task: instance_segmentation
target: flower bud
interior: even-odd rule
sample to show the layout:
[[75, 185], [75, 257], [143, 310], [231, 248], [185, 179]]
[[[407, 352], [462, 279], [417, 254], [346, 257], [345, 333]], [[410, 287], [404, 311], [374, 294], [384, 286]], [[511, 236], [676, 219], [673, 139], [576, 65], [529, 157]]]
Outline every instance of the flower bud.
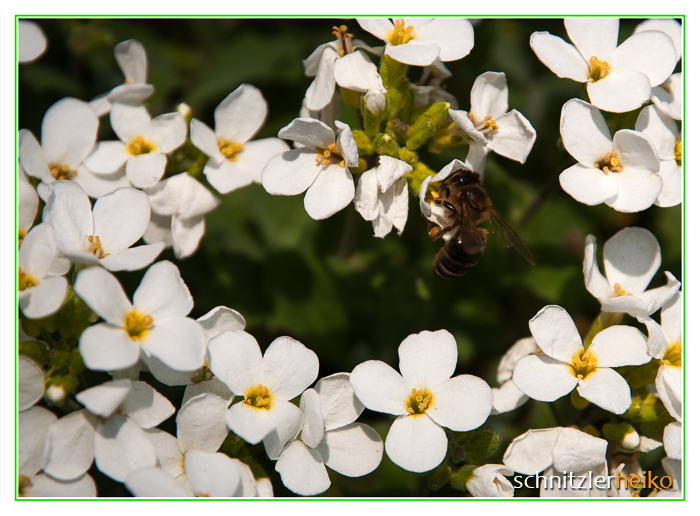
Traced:
[[513, 497], [514, 491], [513, 485], [506, 479], [504, 475], [512, 475], [513, 471], [504, 466], [491, 464], [487, 464], [474, 470], [471, 477], [467, 482], [466, 486], [470, 493], [475, 497]]
[[416, 121], [411, 127], [408, 132], [408, 139], [405, 146], [412, 151], [417, 149], [430, 139], [430, 138], [442, 125], [445, 120], [448, 111], [450, 107], [450, 103], [440, 102], [435, 102], [428, 107], [425, 111]]
[[377, 135], [373, 142], [374, 147], [379, 155], [387, 155], [397, 159], [399, 159], [399, 147], [396, 141], [389, 134], [384, 133]]
[[375, 115], [379, 115], [385, 109], [386, 103], [385, 95], [381, 93], [377, 90], [373, 89], [369, 90], [365, 96], [365, 104], [368, 110], [372, 112]]

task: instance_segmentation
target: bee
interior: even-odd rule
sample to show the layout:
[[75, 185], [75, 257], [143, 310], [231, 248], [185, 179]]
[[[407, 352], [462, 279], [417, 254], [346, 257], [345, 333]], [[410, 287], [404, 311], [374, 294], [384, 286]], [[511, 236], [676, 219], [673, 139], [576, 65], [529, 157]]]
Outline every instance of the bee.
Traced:
[[482, 184], [480, 175], [467, 169], [458, 171], [447, 178], [439, 188], [433, 199], [427, 200], [444, 209], [440, 218], [445, 219], [445, 224], [441, 225], [425, 217], [428, 223], [429, 235], [432, 241], [442, 237], [447, 241], [437, 254], [433, 262], [433, 272], [439, 277], [447, 279], [455, 278], [464, 274], [476, 265], [484, 250], [488, 231], [478, 226], [488, 219], [497, 239], [507, 247], [514, 247], [530, 264], [535, 265], [535, 261], [531, 252], [512, 228], [494, 210], [488, 194]]

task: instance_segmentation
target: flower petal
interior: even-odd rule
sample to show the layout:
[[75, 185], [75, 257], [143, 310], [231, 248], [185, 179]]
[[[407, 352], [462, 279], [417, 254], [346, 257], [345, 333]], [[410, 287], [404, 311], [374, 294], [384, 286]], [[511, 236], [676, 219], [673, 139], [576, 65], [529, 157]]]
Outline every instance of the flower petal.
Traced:
[[213, 394], [205, 393], [194, 397], [183, 403], [176, 417], [178, 443], [183, 453], [191, 449], [197, 449], [212, 453], [216, 452], [228, 434], [228, 428], [225, 423], [224, 418], [227, 408], [227, 401]]
[[613, 18], [568, 18], [563, 21], [567, 31], [571, 40], [576, 46], [585, 60], [590, 59], [593, 55], [602, 61], [607, 61], [609, 57], [616, 48], [618, 39], [619, 19]]
[[28, 63], [34, 61], [45, 52], [47, 44], [47, 40], [45, 35], [40, 26], [33, 22], [25, 20], [19, 20], [17, 24], [17, 30], [18, 42], [17, 46], [18, 58], [18, 63]]
[[683, 300], [681, 292], [677, 292], [667, 301], [663, 305], [661, 313], [661, 321], [664, 332], [668, 337], [671, 342], [680, 342], [682, 338], [683, 326]]
[[80, 252], [87, 251], [88, 237], [93, 235], [93, 216], [89, 198], [78, 184], [68, 181], [60, 181], [52, 185], [47, 207], [50, 223], [56, 238], [56, 245], [61, 252], [69, 258], [73, 255], [79, 256]]
[[18, 470], [19, 474], [32, 477], [46, 465], [50, 451], [47, 439], [50, 425], [58, 420], [56, 415], [42, 407], [35, 406], [19, 413], [17, 418], [18, 424], [17, 428], [18, 444]]
[[577, 82], [586, 82], [589, 77], [589, 73], [588, 64], [575, 47], [562, 39], [547, 32], [534, 32], [530, 38], [530, 45], [537, 56], [545, 65], [559, 77], [571, 79]]
[[487, 147], [498, 154], [521, 163], [524, 163], [534, 144], [536, 137], [536, 132], [530, 123], [517, 109], [498, 117], [498, 129], [489, 135]]
[[324, 422], [321, 410], [321, 400], [318, 393], [313, 389], [308, 389], [302, 393], [299, 406], [304, 414], [304, 421], [300, 436], [305, 445], [312, 449], [316, 448], [323, 437], [324, 431]]
[[358, 149], [350, 126], [340, 121], [335, 121], [335, 124], [338, 130], [336, 144], [340, 151], [344, 159], [345, 167], [358, 167]]
[[274, 397], [284, 400], [289, 400], [299, 395], [318, 377], [319, 362], [316, 354], [299, 342], [289, 337], [279, 337], [272, 342], [265, 352], [261, 363], [260, 378], [261, 383], [268, 388]]
[[566, 149], [577, 161], [588, 167], [594, 167], [596, 162], [604, 158], [606, 154], [612, 151], [612, 141], [608, 127], [599, 109], [578, 99], [573, 99], [566, 102], [561, 110], [560, 129], [563, 143]]
[[644, 108], [640, 113], [635, 124], [635, 130], [640, 132], [652, 142], [661, 160], [675, 160], [675, 147], [676, 141], [679, 136], [679, 131], [675, 121], [672, 118], [660, 111], [655, 106], [651, 105]]
[[549, 305], [540, 310], [528, 323], [533, 336], [540, 349], [549, 356], [559, 361], [569, 363], [574, 355], [583, 350], [581, 338], [571, 316], [561, 306]]
[[130, 188], [122, 188], [114, 192], [98, 199], [93, 208], [94, 234], [99, 236], [102, 247], [107, 253], [114, 253], [129, 247], [141, 238], [147, 227], [150, 219], [150, 206], [147, 195], [143, 192]]
[[582, 380], [580, 380], [577, 389], [581, 397], [615, 414], [622, 414], [628, 409], [631, 403], [631, 398], [630, 389], [624, 378], [618, 373], [612, 369], [604, 367], [597, 367]]
[[275, 469], [279, 474], [285, 486], [295, 493], [304, 496], [309, 496], [322, 493], [330, 487], [331, 482], [319, 452], [308, 448], [300, 441], [295, 440], [285, 449], [276, 464]]
[[18, 132], [19, 153], [19, 161], [21, 166], [28, 175], [38, 178], [45, 182], [52, 182], [53, 178], [50, 173], [48, 165], [48, 160], [35, 136], [29, 130], [23, 129]]
[[175, 409], [168, 399], [146, 383], [141, 381], [131, 382], [131, 389], [122, 403], [120, 409], [142, 428], [146, 429], [155, 427], [167, 419], [175, 413]]
[[336, 373], [336, 374], [320, 379], [313, 388], [319, 393], [321, 404], [321, 411], [325, 428], [328, 431], [336, 429], [349, 424], [355, 421], [363, 411], [364, 407], [355, 394], [350, 381], [350, 375], [346, 373]]
[[683, 459], [682, 446], [683, 442], [682, 427], [680, 423], [675, 422], [666, 426], [663, 433], [664, 448], [667, 454], [670, 459], [681, 460]]
[[151, 121], [144, 135], [146, 139], [152, 141], [155, 145], [157, 152], [164, 154], [172, 152], [179, 147], [185, 142], [187, 135], [187, 126], [183, 116], [178, 112], [159, 115]]
[[570, 365], [559, 361], [543, 354], [536, 354], [521, 358], [516, 365], [513, 375], [513, 381], [522, 392], [533, 399], [550, 402], [558, 399], [572, 391], [577, 384], [577, 379]]
[[192, 144], [209, 157], [217, 164], [223, 162], [225, 158], [221, 153], [218, 144], [217, 137], [214, 131], [205, 124], [196, 119], [192, 118], [190, 125], [190, 137]]
[[206, 344], [202, 327], [194, 320], [186, 317], [170, 316], [160, 318], [154, 321], [141, 345], [144, 352], [157, 358], [167, 366], [177, 371], [191, 371], [201, 366], [203, 357], [206, 351]]
[[605, 203], [617, 211], [631, 213], [645, 210], [655, 202], [659, 195], [663, 187], [663, 182], [660, 176], [647, 170], [627, 168], [623, 171], [615, 176], [618, 182], [618, 196], [614, 199]]
[[273, 195], [296, 195], [305, 191], [312, 184], [323, 168], [315, 161], [319, 153], [308, 148], [300, 148], [281, 153], [274, 156], [270, 159], [262, 171], [261, 180], [263, 186], [267, 192]]
[[411, 395], [411, 388], [400, 374], [383, 362], [374, 360], [364, 362], [355, 367], [350, 375], [350, 382], [357, 397], [363, 405], [371, 410], [397, 415], [406, 414], [407, 403]]
[[31, 319], [37, 319], [49, 316], [57, 312], [62, 305], [65, 298], [68, 285], [66, 278], [60, 276], [41, 279], [39, 284], [25, 291], [29, 295], [20, 299], [20, 307], [24, 315]]
[[139, 344], [131, 339], [123, 328], [104, 323], [99, 323], [85, 329], [80, 337], [79, 348], [81, 356], [86, 367], [93, 370], [107, 371], [126, 368], [136, 363], [139, 359], [140, 349]]
[[378, 202], [379, 188], [379, 184], [377, 178], [377, 167], [364, 172], [359, 179], [354, 200], [355, 208], [364, 220], [371, 221], [379, 217], [379, 206]]
[[657, 375], [655, 383], [658, 395], [671, 416], [678, 421], [682, 421], [683, 411], [683, 380], [682, 369], [678, 367], [662, 365]]
[[155, 152], [134, 156], [128, 159], [126, 163], [126, 172], [127, 176], [133, 185], [138, 188], [146, 188], [154, 186], [160, 180], [164, 173], [167, 161], [165, 155]]
[[87, 389], [77, 394], [76, 399], [92, 413], [104, 419], [109, 418], [117, 409], [126, 398], [131, 390], [131, 381], [124, 379], [107, 382]]
[[648, 353], [647, 340], [643, 334], [637, 329], [629, 326], [617, 325], [605, 329], [596, 335], [588, 349], [597, 359], [597, 367], [619, 367], [631, 365], [640, 365], [649, 362], [651, 358]]
[[492, 388], [493, 398], [491, 415], [495, 415], [511, 411], [523, 405], [529, 398], [529, 397], [519, 390], [512, 379], [502, 384], [500, 388]]
[[115, 58], [125, 77], [127, 83], [145, 83], [147, 71], [147, 56], [144, 47], [138, 40], [130, 39], [117, 44], [114, 49]]
[[185, 469], [190, 486], [195, 496], [218, 497], [231, 497], [240, 486], [240, 476], [238, 467], [235, 461], [222, 453], [210, 453], [199, 450], [190, 450], [185, 457]]
[[80, 271], [76, 278], [74, 289], [77, 295], [95, 312], [103, 319], [112, 325], [123, 327], [125, 314], [133, 308], [128, 300], [121, 285], [113, 275], [99, 267], [90, 267]]
[[380, 437], [373, 429], [366, 425], [358, 423], [354, 423], [325, 433], [322, 440], [317, 449], [327, 467], [345, 476], [356, 477], [365, 475], [375, 470], [381, 461], [383, 453], [383, 444]]
[[597, 438], [579, 430], [572, 428], [562, 428], [558, 434], [555, 445], [552, 451], [553, 465], [559, 471], [573, 472], [588, 471], [605, 462], [605, 456], [608, 443], [603, 439]]
[[[377, 90], [381, 95], [386, 91], [384, 88], [376, 66], [365, 53], [359, 52], [352, 52], [335, 60], [333, 68], [334, 83], [330, 95], [325, 96], [328, 100], [327, 104], [330, 102], [335, 83], [343, 88], [364, 93], [370, 90]], [[319, 101], [316, 105], [320, 104], [320, 98]]]
[[457, 361], [457, 344], [452, 334], [445, 330], [440, 330], [434, 332], [426, 331], [410, 335], [401, 343], [398, 349], [399, 357], [399, 369], [406, 384], [412, 388], [421, 389], [432, 389], [449, 380], [454, 372]]
[[438, 466], [444, 459], [447, 451], [447, 439], [444, 430], [427, 415], [415, 415], [399, 416], [392, 425], [387, 436], [385, 445], [387, 456], [396, 464], [405, 470], [420, 473], [431, 470]]
[[83, 162], [84, 166], [91, 172], [98, 175], [112, 174], [119, 170], [132, 156], [127, 150], [126, 145], [120, 141], [102, 141], [97, 143], [93, 151]]
[[298, 436], [302, 430], [304, 423], [305, 415], [296, 405], [282, 400], [275, 400], [269, 410], [269, 415], [275, 425], [274, 429], [263, 438], [263, 442], [266, 452], [271, 460], [275, 460], [279, 458], [285, 446]]
[[683, 183], [682, 168], [677, 166], [676, 161], [662, 161], [658, 175], [662, 178], [663, 186], [655, 203], [658, 207], [669, 207], [679, 205], [683, 200]]
[[312, 118], [297, 118], [288, 125], [280, 130], [278, 134], [279, 138], [292, 140], [314, 150], [319, 147], [324, 149], [335, 142], [335, 135], [333, 130], [323, 122]]
[[49, 162], [56, 164], [66, 164], [71, 170], [82, 162], [94, 146], [99, 122], [95, 113], [86, 102], [72, 98], [64, 98], [51, 106], [47, 111], [42, 121], [41, 138], [42, 149]]
[[408, 163], [385, 155], [379, 156], [379, 165], [376, 172], [376, 178], [382, 193], [386, 193], [391, 185], [392, 185], [407, 173], [411, 172], [412, 168]]
[[236, 311], [224, 306], [218, 306], [197, 320], [203, 328], [205, 332], [205, 338], [207, 342], [214, 337], [226, 331], [244, 330], [246, 323], [242, 315]]
[[26, 233], [32, 226], [36, 215], [39, 200], [35, 189], [30, 183], [22, 181], [18, 181], [18, 228]]
[[473, 430], [484, 423], [491, 412], [493, 397], [491, 389], [485, 381], [475, 376], [469, 375], [459, 375], [437, 386], [432, 389], [433, 401], [425, 411], [438, 425], [460, 432]]
[[63, 417], [49, 427], [49, 445], [50, 451], [48, 463], [43, 467], [44, 471], [56, 479], [65, 481], [76, 479], [86, 473], [94, 461], [94, 441], [96, 418], [90, 415], [87, 410], [79, 410]]
[[187, 287], [181, 277], [178, 269], [172, 262], [162, 261], [155, 264], [148, 269], [134, 295], [134, 306], [139, 310], [149, 315], [155, 320], [162, 317], [185, 316], [192, 310], [193, 300]]
[[635, 295], [642, 294], [661, 265], [661, 255], [659, 243], [652, 233], [646, 229], [637, 227], [628, 227], [618, 232], [605, 243], [603, 253], [606, 276], [611, 286], [618, 284], [627, 292]]
[[587, 83], [587, 91], [592, 105], [604, 111], [619, 113], [631, 111], [639, 107], [651, 97], [651, 86], [648, 78], [644, 73], [632, 70], [617, 70], [601, 80]]
[[136, 497], [159, 498], [180, 498], [192, 496], [178, 481], [171, 477], [159, 468], [143, 468], [130, 472], [126, 478], [124, 484], [131, 494]]
[[606, 300], [614, 295], [614, 291], [611, 288], [607, 280], [601, 273], [598, 267], [597, 258], [597, 245], [595, 235], [587, 235], [585, 242], [585, 249], [583, 269], [585, 282], [587, 290], [593, 295], [602, 303]]
[[385, 54], [398, 62], [414, 66], [429, 66], [438, 58], [441, 49], [438, 45], [425, 41], [414, 39], [405, 44], [394, 46], [386, 45]]
[[529, 430], [524, 434], [514, 439], [507, 449], [504, 455], [504, 464], [511, 469], [519, 473], [528, 475], [532, 475], [544, 470], [553, 463], [552, 452], [556, 443], [558, 435], [563, 428], [560, 427], [545, 429], [535, 429]]
[[467, 19], [461, 18], [437, 18], [415, 27], [416, 38], [438, 45], [440, 48], [439, 59], [443, 62], [447, 62], [461, 59], [470, 53], [474, 45], [474, 33], [472, 25]]
[[354, 199], [355, 193], [354, 183], [351, 175], [347, 168], [332, 164], [321, 168], [317, 177], [308, 189], [304, 202], [305, 209], [314, 220], [323, 220], [343, 209]]
[[386, 18], [357, 18], [357, 22], [365, 31], [369, 32], [378, 38], [388, 43], [387, 35], [394, 30], [394, 24]]
[[251, 139], [260, 129], [264, 123], [268, 112], [267, 104], [260, 90], [248, 84], [242, 84], [219, 104], [214, 113], [216, 135], [232, 142], [242, 144]]
[[67, 482], [58, 481], [47, 475], [39, 474], [32, 478], [31, 486], [27, 487], [25, 492], [25, 496], [30, 497], [45, 497], [49, 498], [70, 497], [80, 498], [93, 497], [97, 496], [94, 480], [87, 474], [73, 481]]
[[125, 171], [125, 167], [120, 168], [115, 172], [111, 174], [98, 175], [92, 172], [82, 165], [75, 169], [76, 175], [71, 179], [76, 183], [80, 185], [88, 196], [95, 199], [111, 193], [120, 188], [132, 186], [130, 182], [126, 176]]
[[129, 248], [113, 254], [110, 254], [99, 260], [99, 263], [106, 269], [110, 271], [135, 270], [140, 270], [151, 264], [164, 248], [165, 244], [161, 241], [153, 244], [140, 246], [133, 248]]
[[134, 422], [123, 414], [116, 414], [107, 419], [104, 423], [98, 424], [95, 436], [95, 463], [102, 473], [119, 482], [123, 482], [131, 471], [146, 467], [155, 467], [157, 460], [154, 447], [142, 429]]
[[505, 74], [501, 72], [485, 72], [478, 77], [474, 82], [471, 92], [471, 103], [470, 112], [478, 121], [487, 116], [497, 118], [506, 113], [508, 106], [508, 88]]
[[122, 142], [126, 144], [130, 143], [135, 137], [144, 135], [151, 121], [151, 116], [143, 105], [139, 104], [129, 104], [117, 102], [113, 104], [110, 113], [110, 121], [112, 128]]
[[[243, 402], [238, 402], [228, 409], [225, 416], [225, 420], [228, 426], [233, 432], [246, 441], [251, 444], [257, 444], [269, 434], [275, 430], [275, 423], [267, 409], [254, 407]], [[280, 403], [288, 403], [284, 401]]]
[[21, 411], [28, 409], [40, 400], [44, 394], [44, 372], [33, 360], [23, 355], [19, 355], [18, 374], [18, 410]]
[[207, 360], [213, 373], [236, 395], [244, 395], [249, 388], [260, 384], [260, 376], [259, 372], [262, 361], [262, 354], [256, 340], [250, 335], [243, 331], [226, 331], [208, 341]]
[[681, 120], [683, 113], [683, 83], [681, 73], [677, 73], [670, 76], [669, 79], [660, 85], [652, 88], [652, 92], [651, 101], [656, 107], [667, 115], [676, 120]]
[[642, 31], [634, 34], [613, 51], [610, 57], [610, 67], [615, 70], [632, 70], [642, 72], [648, 77], [652, 87], [656, 86], [664, 82], [672, 74], [677, 62], [676, 49], [672, 40], [668, 35], [658, 31]]

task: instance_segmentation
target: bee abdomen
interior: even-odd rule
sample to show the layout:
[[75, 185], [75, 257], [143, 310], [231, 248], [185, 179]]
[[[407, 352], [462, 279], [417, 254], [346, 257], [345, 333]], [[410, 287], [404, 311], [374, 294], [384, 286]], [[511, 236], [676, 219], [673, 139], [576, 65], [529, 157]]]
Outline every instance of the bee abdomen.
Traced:
[[450, 279], [458, 277], [464, 274], [473, 267], [474, 267], [483, 253], [484, 248], [483, 246], [476, 251], [471, 253], [464, 250], [464, 247], [454, 239], [445, 243], [436, 256], [433, 262], [433, 273], [439, 277], [446, 279]]

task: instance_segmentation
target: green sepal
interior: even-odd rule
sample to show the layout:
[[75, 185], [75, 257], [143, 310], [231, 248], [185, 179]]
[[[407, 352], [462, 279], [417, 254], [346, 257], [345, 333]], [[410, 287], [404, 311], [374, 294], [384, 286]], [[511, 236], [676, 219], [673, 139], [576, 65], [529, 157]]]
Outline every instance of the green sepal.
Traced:
[[399, 159], [407, 163], [413, 167], [418, 163], [418, 156], [415, 152], [411, 151], [405, 147], [401, 147], [399, 150]]
[[453, 474], [450, 478], [450, 486], [454, 489], [461, 491], [467, 491], [467, 484], [473, 476], [473, 472], [478, 467], [474, 465], [465, 465], [457, 472]]
[[[360, 107], [363, 120], [364, 133], [368, 140], [376, 136], [380, 129], [381, 122], [384, 116], [384, 112], [377, 114], [372, 113], [372, 111], [367, 108], [365, 102], [365, 97], [363, 96], [360, 103]], [[354, 137], [356, 130], [352, 132]], [[371, 154], [373, 152], [368, 152], [367, 155]], [[358, 144], [358, 152], [359, 150], [359, 142]], [[371, 141], [369, 143], [371, 147]]]
[[445, 102], [433, 102], [430, 106], [416, 121], [410, 128], [407, 134], [408, 138], [406, 143], [406, 147], [411, 150], [416, 150], [429, 140], [434, 133], [441, 127], [445, 120], [450, 104]]
[[[410, 83], [406, 77], [403, 77], [395, 83], [393, 87], [389, 89], [386, 95], [386, 104], [384, 112], [384, 120], [388, 121], [393, 119], [399, 117], [399, 113], [404, 114], [404, 106], [410, 101], [409, 107], [412, 111], [412, 102], [413, 96], [410, 87]], [[403, 121], [407, 120], [408, 116]]]
[[27, 336], [36, 337], [40, 335], [43, 331], [47, 331], [48, 333], [52, 333], [56, 331], [56, 314], [40, 319], [29, 319], [21, 316], [21, 323], [22, 329]]
[[44, 343], [36, 341], [24, 341], [18, 343], [18, 351], [20, 355], [23, 355], [35, 361], [40, 366], [47, 362], [47, 349]]
[[418, 161], [413, 166], [412, 171], [405, 175], [410, 191], [417, 195], [420, 195], [420, 188], [422, 183], [426, 177], [435, 175], [435, 172], [433, 171], [422, 162]]
[[581, 410], [585, 409], [590, 403], [589, 401], [581, 397], [577, 389], [571, 391], [570, 399], [572, 404], [576, 409]]
[[220, 446], [218, 451], [226, 455], [231, 458], [235, 458], [244, 461], [249, 456], [249, 452], [245, 444], [245, 441], [230, 431]]
[[72, 288], [69, 287], [65, 302], [57, 315], [57, 327], [60, 334], [64, 339], [71, 338], [77, 339], [84, 330], [86, 328], [98, 318], [75, 293]]
[[72, 353], [68, 369], [70, 375], [77, 376], [85, 370], [84, 364], [78, 348], [75, 348]]
[[628, 434], [637, 433], [635, 429], [631, 424], [624, 422], [620, 423], [607, 423], [602, 427], [603, 436], [609, 441], [621, 445]]
[[356, 167], [349, 167], [348, 170], [353, 174], [360, 174], [367, 170], [367, 159], [361, 158], [362, 157], [358, 158], [358, 166]]
[[493, 454], [499, 446], [501, 440], [501, 436], [493, 431], [484, 429], [485, 430], [476, 430], [463, 434], [462, 441], [466, 452], [470, 458], [477, 460], [482, 460]]
[[452, 470], [448, 465], [440, 466], [431, 472], [429, 479], [429, 486], [432, 491], [436, 491], [443, 487], [451, 478], [452, 474]]
[[413, 91], [410, 87], [410, 82], [409, 87], [406, 94], [406, 98], [402, 108], [401, 108], [397, 114], [398, 119], [406, 121], [409, 120], [413, 112], [414, 106], [414, 96]]
[[387, 155], [399, 159], [399, 146], [395, 139], [390, 135], [386, 133], [381, 133], [374, 139], [373, 144], [376, 151], [379, 155]]
[[635, 389], [654, 383], [660, 367], [660, 361], [653, 359], [649, 362], [639, 366], [633, 367], [628, 373], [623, 375], [630, 387], [630, 389]]
[[408, 65], [399, 62], [394, 60], [385, 54], [384, 54], [381, 60], [379, 71], [380, 76], [385, 89], [389, 90], [398, 79], [405, 76], [408, 70]]
[[370, 136], [366, 132], [361, 130], [356, 129], [352, 131], [353, 138], [357, 146], [359, 155], [362, 156], [369, 156], [375, 152]]
[[433, 135], [427, 147], [427, 149], [430, 153], [439, 154], [455, 149], [461, 148], [469, 145], [469, 139], [460, 134], [445, 134], [439, 136]]
[[[641, 388], [632, 394], [632, 403], [625, 413], [620, 416], [623, 418], [635, 422], [645, 424], [659, 424], [664, 426], [675, 420], [668, 412], [659, 398], [655, 394], [647, 392], [645, 388]], [[647, 436], [649, 433], [642, 426], [642, 430]]]

